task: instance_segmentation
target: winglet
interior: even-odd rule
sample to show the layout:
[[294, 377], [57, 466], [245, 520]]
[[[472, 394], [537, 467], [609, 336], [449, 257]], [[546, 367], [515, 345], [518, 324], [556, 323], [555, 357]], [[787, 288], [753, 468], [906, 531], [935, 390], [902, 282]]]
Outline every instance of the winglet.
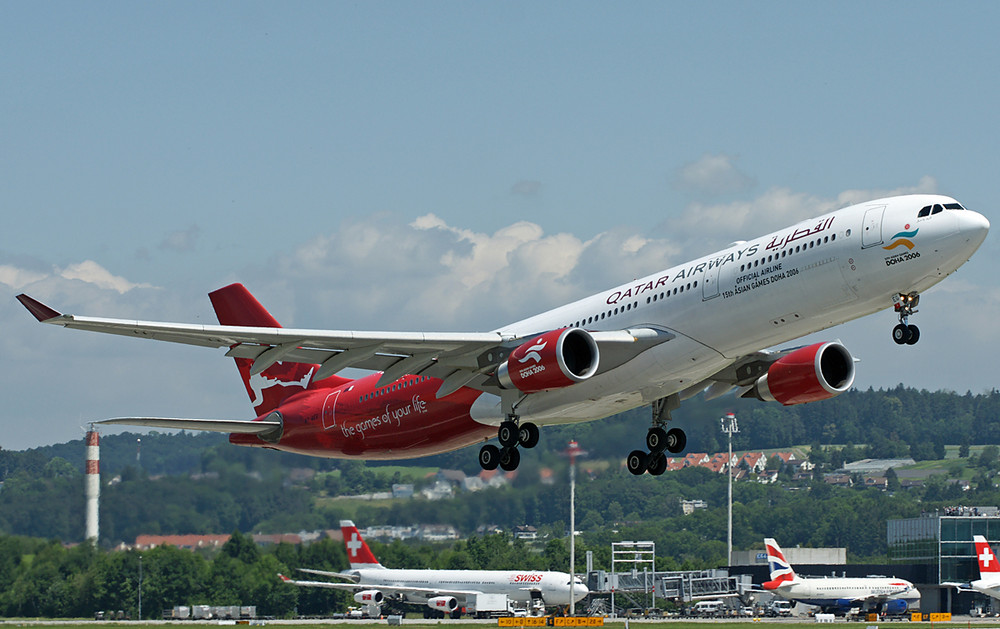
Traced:
[[40, 322], [44, 322], [62, 315], [58, 312], [36, 300], [25, 294], [16, 295], [17, 300]]

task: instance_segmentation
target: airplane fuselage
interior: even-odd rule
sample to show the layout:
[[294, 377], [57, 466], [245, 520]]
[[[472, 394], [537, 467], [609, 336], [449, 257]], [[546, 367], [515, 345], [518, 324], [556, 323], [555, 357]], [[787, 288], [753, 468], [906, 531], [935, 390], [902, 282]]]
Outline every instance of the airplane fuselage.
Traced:
[[[893, 306], [894, 296], [927, 290], [965, 263], [985, 238], [988, 222], [979, 214], [962, 208], [951, 198], [938, 195], [915, 195], [877, 200], [841, 209], [616, 287], [495, 330], [504, 338], [525, 338], [562, 327], [596, 331], [651, 328], [669, 335], [670, 339], [584, 381], [562, 388], [525, 395], [516, 408], [520, 419], [542, 425], [596, 420], [687, 390], [750, 354]], [[492, 439], [505, 416], [500, 396], [467, 387], [437, 399], [441, 379], [410, 375], [378, 387], [380, 373], [326, 388], [319, 382], [282, 403], [287, 412], [280, 442], [267, 442], [254, 435], [232, 434], [230, 442], [340, 458], [390, 459], [415, 457], [452, 450]], [[917, 212], [930, 205], [953, 208], [920, 217]]]
[[[473, 591], [488, 594], [505, 594], [511, 602], [526, 604], [532, 601], [532, 590], [540, 593], [546, 605], [568, 605], [570, 601], [570, 577], [568, 573], [548, 571], [455, 570], [373, 569], [354, 569], [344, 573], [356, 579], [359, 586], [369, 585], [373, 589], [383, 586], [425, 588], [429, 590], [438, 589], [445, 591]], [[405, 597], [407, 602], [423, 604], [435, 594], [427, 592], [406, 592]], [[578, 602], [589, 593], [586, 587], [578, 578], [573, 589], [573, 599]], [[471, 597], [455, 596], [465, 605], [472, 605]]]
[[786, 599], [826, 608], [845, 610], [855, 607], [864, 607], [866, 601], [899, 601], [906, 602], [901, 611], [918, 608], [920, 599], [919, 591], [909, 582], [902, 579], [873, 577], [853, 578], [831, 578], [803, 578], [794, 583], [783, 585], [775, 590], [776, 594]]

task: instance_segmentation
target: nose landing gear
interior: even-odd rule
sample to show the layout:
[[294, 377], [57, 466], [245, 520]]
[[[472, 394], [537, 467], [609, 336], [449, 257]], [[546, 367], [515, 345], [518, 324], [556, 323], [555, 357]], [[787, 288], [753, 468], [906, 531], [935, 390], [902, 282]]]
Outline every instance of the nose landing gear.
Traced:
[[899, 317], [900, 323], [895, 326], [892, 331], [893, 340], [898, 344], [906, 344], [913, 345], [919, 340], [920, 334], [917, 326], [908, 323], [909, 316], [917, 312], [916, 307], [919, 302], [919, 295], [916, 291], [906, 294], [900, 294], [895, 297], [894, 309], [897, 313]]
[[664, 450], [673, 454], [681, 452], [686, 447], [686, 436], [682, 429], [676, 428], [667, 430], [663, 427], [671, 418], [671, 410], [679, 406], [679, 399], [677, 395], [658, 399], [652, 403], [652, 426], [646, 434], [646, 445], [650, 453], [641, 450], [633, 450], [626, 459], [626, 468], [634, 475], [640, 475], [647, 471], [654, 475], [661, 475], [667, 468], [667, 458]]

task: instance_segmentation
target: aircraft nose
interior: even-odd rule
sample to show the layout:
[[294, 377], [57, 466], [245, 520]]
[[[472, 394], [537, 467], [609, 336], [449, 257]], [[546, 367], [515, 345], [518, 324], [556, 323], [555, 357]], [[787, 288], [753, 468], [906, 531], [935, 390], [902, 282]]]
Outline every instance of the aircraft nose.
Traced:
[[959, 215], [959, 231], [978, 243], [981, 243], [985, 238], [990, 228], [990, 224], [987, 218], [978, 212], [968, 210], [957, 214]]
[[587, 586], [580, 583], [574, 584], [574, 599], [577, 601], [581, 600], [587, 596], [590, 592]]

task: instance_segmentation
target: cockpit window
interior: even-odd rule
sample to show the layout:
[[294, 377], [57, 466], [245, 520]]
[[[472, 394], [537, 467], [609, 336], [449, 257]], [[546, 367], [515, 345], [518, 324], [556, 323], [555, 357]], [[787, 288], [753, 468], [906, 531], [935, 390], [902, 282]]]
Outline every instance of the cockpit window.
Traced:
[[965, 208], [961, 205], [957, 203], [949, 203], [951, 204], [946, 204], [945, 203], [944, 208], [948, 210], [964, 210]]
[[925, 206], [918, 211], [918, 218], [922, 218], [927, 217], [933, 214], [937, 214], [945, 210], [966, 210], [960, 203], [950, 203], [942, 205], [938, 204]]
[[930, 215], [931, 207], [930, 205], [924, 207], [920, 210], [918, 214], [918, 218], [921, 218], [926, 217]]
[[932, 215], [937, 214], [943, 211], [943, 207], [939, 204], [935, 204], [933, 207], [932, 211]]

